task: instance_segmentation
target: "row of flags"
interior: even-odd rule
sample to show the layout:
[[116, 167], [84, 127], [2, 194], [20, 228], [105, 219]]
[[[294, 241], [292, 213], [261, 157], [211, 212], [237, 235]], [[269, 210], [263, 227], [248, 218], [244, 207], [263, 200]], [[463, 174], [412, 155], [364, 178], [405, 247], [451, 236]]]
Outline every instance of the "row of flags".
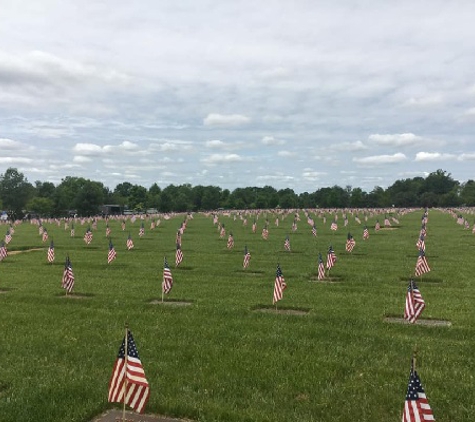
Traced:
[[[113, 366], [112, 374], [109, 381], [108, 392], [108, 402], [115, 403], [120, 403], [128, 406], [138, 413], [143, 413], [150, 396], [150, 386], [143, 367], [134, 338], [126, 325], [126, 331]], [[411, 366], [402, 415], [402, 422], [414, 422], [435, 421], [435, 419], [420, 378], [415, 368], [416, 360], [414, 353], [411, 362]], [[279, 298], [286, 287], [285, 281], [279, 266], [277, 266], [274, 293], [274, 298]]]

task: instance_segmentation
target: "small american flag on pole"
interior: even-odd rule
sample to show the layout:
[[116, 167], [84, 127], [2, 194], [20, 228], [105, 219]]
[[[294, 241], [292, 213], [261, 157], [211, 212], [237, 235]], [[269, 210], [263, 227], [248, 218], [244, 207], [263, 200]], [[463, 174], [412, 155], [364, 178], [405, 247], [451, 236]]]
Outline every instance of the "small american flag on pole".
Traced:
[[50, 245], [47, 252], [47, 259], [49, 263], [53, 263], [55, 259], [55, 252], [54, 247], [53, 240], [51, 240]]
[[74, 237], [75, 236], [75, 232], [74, 223], [75, 222], [71, 223], [70, 237]]
[[172, 274], [167, 262], [166, 258], [164, 258], [163, 280], [162, 285], [162, 291], [164, 294], [168, 294], [171, 290], [173, 286], [173, 279]]
[[71, 293], [73, 289], [75, 281], [75, 278], [73, 273], [72, 266], [69, 256], [67, 256], [66, 259], [65, 266], [62, 279], [62, 287], [65, 289], [67, 293]]
[[177, 243], [176, 246], [175, 264], [176, 267], [178, 267], [181, 263], [183, 260], [183, 255], [180, 244]]
[[366, 240], [369, 238], [369, 231], [366, 225], [364, 226], [363, 235], [363, 239]]
[[346, 245], [346, 251], [351, 253], [354, 248], [356, 242], [351, 233], [348, 233]]
[[325, 277], [325, 268], [323, 260], [321, 253], [319, 253], [318, 260], [318, 280], [323, 280]]
[[332, 231], [336, 231], [338, 228], [338, 226], [336, 220], [333, 220], [331, 224], [330, 228]]
[[251, 257], [251, 255], [246, 245], [244, 249], [243, 267], [244, 268], [248, 268], [250, 263]]
[[377, 220], [375, 226], [375, 231], [379, 231], [381, 227], [379, 221], [380, 220]]
[[425, 236], [422, 234], [420, 234], [418, 241], [417, 240], [416, 245], [417, 249], [421, 249], [425, 251]]
[[108, 224], [106, 226], [106, 237], [109, 237], [111, 233], [111, 230]]
[[327, 254], [327, 259], [326, 268], [329, 270], [334, 266], [337, 259], [336, 255], [333, 249], [332, 245], [330, 245]]
[[0, 262], [8, 256], [8, 252], [6, 246], [5, 247], [5, 242], [2, 240], [0, 244]]
[[415, 274], [416, 276], [420, 276], [430, 271], [430, 268], [427, 262], [427, 261], [424, 250], [420, 248], [419, 253], [419, 255], [416, 263], [415, 270]]
[[429, 404], [420, 379], [415, 369], [415, 358], [413, 357], [411, 364], [411, 368], [405, 402], [402, 419], [402, 422], [414, 422], [435, 421], [432, 410]]
[[279, 264], [277, 264], [276, 274], [274, 286], [273, 300], [273, 304], [275, 304], [283, 298], [283, 292], [287, 286], [281, 269]]
[[291, 250], [291, 248], [289, 236], [286, 236], [286, 238], [284, 242], [284, 246], [285, 250], [290, 252]]
[[419, 290], [414, 281], [411, 279], [408, 286], [407, 291], [406, 297], [404, 314], [404, 318], [411, 323], [415, 323], [425, 307], [425, 303]]
[[134, 248], [134, 243], [130, 234], [129, 232], [129, 234], [126, 242], [126, 246], [128, 250], [130, 250]]
[[149, 384], [146, 378], [136, 345], [131, 332], [126, 327], [126, 333], [118, 353], [113, 369], [113, 373], [109, 382], [108, 401], [111, 402], [123, 403], [129, 406], [139, 413], [142, 413], [149, 398], [150, 393]]
[[312, 230], [312, 234], [315, 238], [317, 235], [317, 229], [315, 225], [313, 225]]
[[45, 229], [47, 228], [45, 228], [42, 235], [42, 241], [45, 242], [48, 240], [48, 231]]
[[145, 234], [144, 224], [142, 221], [141, 226], [139, 230], [139, 237], [143, 237]]
[[12, 235], [11, 234], [10, 229], [7, 229], [4, 241], [6, 245], [7, 244], [8, 245], [12, 239]]
[[111, 239], [109, 239], [109, 248], [107, 262], [109, 264], [114, 260], [116, 259], [116, 251], [112, 243]]
[[88, 245], [91, 243], [93, 236], [93, 234], [90, 228], [88, 228], [85, 233], [84, 238], [85, 243]]
[[227, 247], [228, 249], [232, 249], [234, 246], [234, 240], [233, 235], [231, 232], [228, 237], [227, 243]]

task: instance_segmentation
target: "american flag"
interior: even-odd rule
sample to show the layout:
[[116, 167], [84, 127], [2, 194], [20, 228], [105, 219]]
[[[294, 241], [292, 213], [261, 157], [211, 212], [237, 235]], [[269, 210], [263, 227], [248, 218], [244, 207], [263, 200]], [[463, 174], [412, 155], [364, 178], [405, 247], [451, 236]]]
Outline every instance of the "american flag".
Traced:
[[133, 248], [134, 248], [134, 244], [132, 239], [130, 233], [129, 233], [126, 243], [127, 249], [130, 250]]
[[408, 286], [407, 291], [406, 297], [404, 314], [404, 318], [411, 323], [415, 323], [425, 307], [425, 302], [423, 299], [421, 294], [414, 281], [411, 279]]
[[65, 266], [62, 279], [62, 287], [69, 293], [73, 290], [75, 279], [72, 268], [72, 265], [68, 255], [65, 264]]
[[279, 264], [277, 264], [276, 275], [274, 286], [273, 300], [273, 304], [274, 304], [278, 301], [282, 300], [283, 296], [283, 292], [287, 286], [284, 279], [282, 271]]
[[262, 238], [266, 240], [268, 239], [269, 232], [267, 228], [268, 227], [264, 227], [262, 231]]
[[292, 232], [296, 232], [297, 230], [297, 224], [295, 220], [294, 220], [292, 224]]
[[47, 259], [49, 263], [53, 263], [55, 259], [55, 253], [53, 241], [51, 241], [47, 253]]
[[121, 226], [122, 231], [125, 231], [126, 227], [125, 221], [122, 221]]
[[108, 398], [108, 402], [124, 403], [132, 408], [138, 413], [142, 413], [145, 407], [150, 395], [149, 385], [145, 375], [141, 361], [139, 357], [136, 345], [131, 332], [127, 328], [126, 334], [120, 347], [109, 384]]
[[256, 233], [257, 228], [257, 224], [256, 221], [254, 221], [252, 227], [252, 232], [255, 233]]
[[48, 233], [46, 229], [44, 229], [42, 237], [42, 241], [45, 242], [48, 240]]
[[247, 248], [247, 246], [246, 245], [244, 251], [243, 268], [248, 268], [248, 267], [250, 263], [251, 255]]
[[109, 237], [111, 233], [111, 230], [108, 224], [106, 226], [106, 237]]
[[425, 251], [425, 236], [422, 234], [420, 234], [418, 241], [417, 240], [416, 245], [417, 249], [421, 249]]
[[71, 225], [70, 236], [73, 237], [75, 236], [75, 232], [74, 223], [71, 223]]
[[363, 239], [366, 240], [369, 238], [369, 231], [367, 227], [368, 226], [365, 226], [363, 232]]
[[109, 239], [109, 248], [107, 262], [109, 264], [114, 260], [116, 259], [116, 251], [112, 243], [111, 239]]
[[346, 251], [351, 253], [356, 243], [355, 240], [351, 234], [352, 233], [348, 233], [346, 245]]
[[380, 225], [379, 220], [377, 220], [375, 225], [375, 229], [376, 231], [380, 230], [381, 226]]
[[170, 268], [169, 267], [166, 258], [164, 258], [163, 280], [162, 285], [162, 290], [164, 294], [168, 294], [171, 290], [173, 285], [173, 279]]
[[230, 233], [228, 237], [227, 243], [227, 247], [228, 249], [232, 249], [234, 246], [234, 239], [232, 233]]
[[220, 231], [220, 237], [223, 238], [224, 238], [225, 234], [226, 234], [225, 225], [223, 224]]
[[391, 227], [391, 225], [390, 221], [388, 217], [385, 217], [384, 223], [385, 227]]
[[8, 245], [12, 239], [12, 235], [11, 234], [10, 229], [7, 229], [7, 230], [4, 241], [6, 245], [7, 244]]
[[289, 236], [287, 236], [284, 242], [284, 246], [285, 250], [289, 251], [289, 253], [291, 249]]
[[421, 276], [421, 275], [430, 271], [430, 269], [427, 262], [425, 254], [423, 249], [419, 249], [419, 255], [416, 263], [415, 270], [415, 275], [417, 276]]
[[329, 270], [333, 267], [337, 259], [336, 255], [332, 247], [332, 245], [330, 245], [327, 254], [327, 259], [326, 268]]
[[88, 246], [91, 242], [93, 237], [93, 234], [89, 227], [85, 232], [84, 239], [85, 242]]
[[183, 260], [183, 255], [180, 244], [177, 243], [176, 248], [175, 265], [177, 268]]
[[422, 386], [420, 378], [414, 368], [414, 358], [411, 365], [410, 374], [402, 419], [402, 422], [414, 422], [435, 421], [431, 408], [429, 404], [424, 390]]
[[336, 231], [338, 228], [338, 226], [335, 220], [333, 220], [330, 227], [331, 230]]
[[3, 240], [2, 240], [0, 244], [0, 262], [8, 256], [8, 252], [5, 244]]
[[312, 230], [312, 234], [315, 238], [317, 235], [317, 229], [315, 225], [313, 225]]
[[319, 253], [318, 260], [318, 280], [323, 280], [325, 277], [325, 268], [321, 253]]
[[139, 235], [140, 237], [144, 236], [145, 233], [144, 224], [142, 221], [141, 226], [139, 230]]

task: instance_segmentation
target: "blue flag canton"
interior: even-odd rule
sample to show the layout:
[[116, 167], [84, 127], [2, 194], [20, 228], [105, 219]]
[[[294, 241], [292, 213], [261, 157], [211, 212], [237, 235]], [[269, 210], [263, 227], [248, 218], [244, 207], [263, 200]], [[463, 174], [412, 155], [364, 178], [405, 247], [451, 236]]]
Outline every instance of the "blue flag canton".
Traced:
[[406, 400], [417, 400], [421, 397], [419, 397], [419, 393], [420, 393], [424, 394], [424, 390], [421, 383], [420, 379], [416, 371], [411, 371], [406, 398]]
[[[131, 332], [129, 331], [128, 330], [127, 339], [127, 355], [130, 357], [134, 358], [139, 359], [138, 351], [134, 340]], [[125, 358], [125, 338], [124, 338], [118, 353], [118, 358], [123, 359]]]

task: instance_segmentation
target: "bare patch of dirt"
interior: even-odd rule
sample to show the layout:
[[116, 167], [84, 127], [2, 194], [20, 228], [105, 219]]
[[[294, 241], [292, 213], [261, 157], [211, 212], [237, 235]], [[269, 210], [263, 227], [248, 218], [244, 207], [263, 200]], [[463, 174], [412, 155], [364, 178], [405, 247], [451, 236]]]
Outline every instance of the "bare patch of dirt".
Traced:
[[[446, 320], [428, 319], [419, 318], [414, 324], [414, 325], [437, 326], [451, 326], [452, 324], [451, 322]], [[386, 322], [403, 324], [412, 325], [412, 324], [403, 318], [401, 317], [385, 317], [384, 320]]]
[[32, 248], [34, 249], [18, 250], [8, 251], [8, 255], [16, 255], [22, 253], [30, 252], [35, 251], [41, 251], [45, 249], [43, 248]]
[[162, 301], [158, 299], [148, 302], [151, 304], [156, 305], [175, 306], [188, 306], [192, 305], [192, 302], [188, 301], [174, 301], [164, 300], [162, 303]]

